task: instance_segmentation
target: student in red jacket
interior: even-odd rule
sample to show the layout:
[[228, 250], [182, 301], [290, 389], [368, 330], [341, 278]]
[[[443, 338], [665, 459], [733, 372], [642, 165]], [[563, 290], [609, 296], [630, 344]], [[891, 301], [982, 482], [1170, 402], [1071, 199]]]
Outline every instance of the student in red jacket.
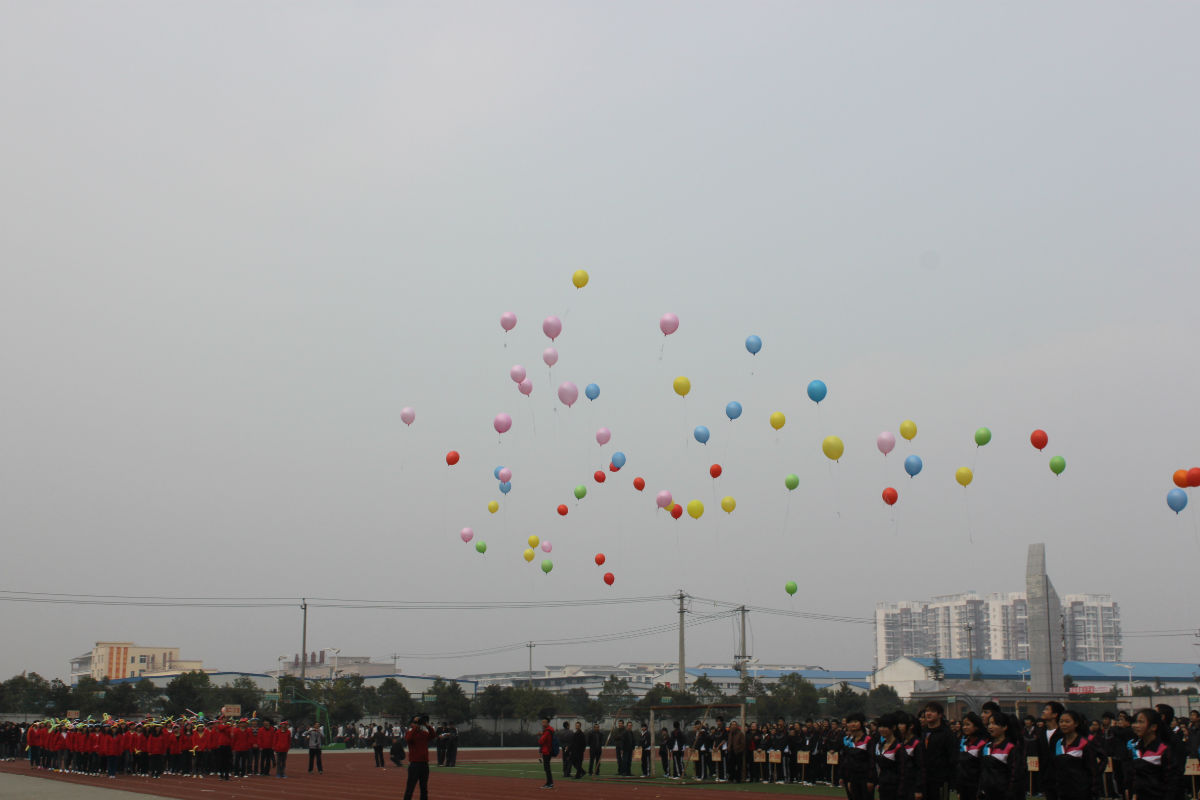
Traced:
[[231, 742], [233, 757], [233, 768], [235, 776], [242, 778], [246, 776], [249, 766], [250, 753], [252, 745], [251, 732], [248, 728], [247, 720], [241, 718], [231, 732]]
[[420, 784], [420, 800], [428, 800], [428, 779], [429, 775], [428, 750], [429, 742], [436, 738], [436, 732], [429, 724], [428, 715], [417, 715], [411, 722], [405, 736], [409, 752], [409, 765], [404, 800], [411, 800], [415, 787]]
[[232, 762], [232, 745], [231, 726], [223, 720], [217, 722], [215, 738], [215, 748], [217, 763], [217, 773], [220, 780], [229, 781]]
[[554, 788], [554, 784], [551, 766], [551, 762], [553, 755], [553, 748], [554, 732], [548, 718], [542, 718], [542, 731], [538, 739], [539, 755], [545, 772], [546, 782], [541, 788], [546, 789]]
[[280, 724], [274, 735], [273, 750], [276, 763], [277, 778], [286, 778], [286, 766], [287, 758], [291, 745], [292, 731], [288, 722], [284, 720]]

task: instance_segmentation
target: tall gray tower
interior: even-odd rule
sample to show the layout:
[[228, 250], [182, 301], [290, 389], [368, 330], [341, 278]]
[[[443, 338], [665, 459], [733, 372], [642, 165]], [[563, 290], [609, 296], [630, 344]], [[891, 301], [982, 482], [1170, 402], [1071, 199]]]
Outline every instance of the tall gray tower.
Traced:
[[1063, 653], [1061, 623], [1062, 612], [1059, 598], [1046, 573], [1045, 544], [1031, 544], [1028, 549], [1027, 578], [1028, 637], [1031, 670], [1030, 677], [1030, 688], [1033, 693], [1058, 694], [1063, 692]]

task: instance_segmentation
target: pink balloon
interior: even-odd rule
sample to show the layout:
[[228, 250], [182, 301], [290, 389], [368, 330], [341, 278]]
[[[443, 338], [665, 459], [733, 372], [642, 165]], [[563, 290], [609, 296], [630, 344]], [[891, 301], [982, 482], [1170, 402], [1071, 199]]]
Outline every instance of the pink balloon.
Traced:
[[472, 540], [474, 536], [474, 531], [470, 528], [464, 528], [460, 533], [460, 537], [464, 543], [468, 543]]
[[562, 328], [562, 322], [557, 316], [548, 316], [543, 323], [543, 331], [545, 335], [553, 341], [561, 334]]
[[666, 313], [660, 318], [659, 325], [660, 329], [664, 335], [669, 335], [675, 332], [679, 326], [679, 319], [674, 313]]
[[658, 493], [656, 499], [656, 503], [659, 508], [666, 508], [673, 503], [673, 498], [671, 492], [665, 490]]
[[547, 365], [551, 367], [555, 365], [559, 358], [558, 351], [553, 347], [547, 347], [543, 353], [543, 360]]
[[579, 392], [578, 387], [573, 383], [568, 381], [561, 384], [558, 388], [558, 396], [561, 402], [570, 408], [577, 400]]
[[514, 365], [510, 370], [510, 378], [516, 383], [520, 384], [526, 377], [526, 369], [521, 365]]
[[533, 387], [531, 380], [527, 377], [518, 384], [518, 389], [523, 395], [528, 396], [531, 394]]
[[415, 419], [415, 412], [413, 408], [409, 407], [406, 407], [401, 410], [400, 416], [405, 425], [411, 425]]
[[896, 442], [895, 435], [889, 431], [883, 431], [877, 438], [877, 447], [882, 454], [887, 455], [894, 449]]
[[506, 483], [511, 481], [512, 475], [512, 471], [506, 467], [499, 470], [498, 474], [498, 478], [500, 482]]
[[595, 437], [598, 444], [602, 446], [608, 443], [611, 438], [611, 431], [606, 427], [601, 427], [597, 432]]
[[517, 323], [517, 316], [512, 312], [504, 312], [500, 318], [500, 324], [504, 331], [511, 331]]
[[494, 427], [497, 432], [502, 434], [508, 431], [512, 425], [512, 417], [506, 413], [499, 413], [494, 420]]
[[550, 541], [543, 541], [541, 544], [541, 548], [543, 552], [548, 553], [552, 552], [553, 547]]

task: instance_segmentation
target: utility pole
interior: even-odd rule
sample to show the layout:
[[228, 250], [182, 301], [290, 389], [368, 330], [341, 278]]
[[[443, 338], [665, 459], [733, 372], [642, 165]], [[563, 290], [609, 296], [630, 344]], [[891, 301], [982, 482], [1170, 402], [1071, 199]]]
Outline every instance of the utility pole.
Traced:
[[301, 608], [303, 612], [302, 639], [302, 644], [300, 677], [302, 682], [306, 679], [306, 665], [308, 660], [307, 643], [307, 607], [306, 598], [302, 598]]
[[532, 656], [533, 650], [536, 645], [530, 640], [526, 645], [529, 650], [529, 686], [531, 690], [533, 687], [533, 669]]
[[973, 680], [974, 672], [973, 662], [974, 658], [973, 639], [973, 625], [968, 621], [964, 626], [968, 636], [968, 648], [969, 664], [968, 681]]
[[679, 651], [678, 676], [679, 691], [684, 692], [686, 688], [685, 657], [685, 600], [686, 596], [681, 588], [678, 594], [679, 608], [678, 612], [679, 616], [679, 630], [678, 634], [679, 638], [678, 647]]
[[396, 674], [398, 670], [398, 664], [397, 666], [399, 654], [393, 652], [392, 656], [393, 663], [393, 674]]
[[747, 610], [744, 605], [739, 608], [740, 616], [740, 652], [735, 656], [736, 668], [744, 681], [746, 675], [746, 664], [748, 660], [748, 654], [746, 650], [746, 620]]

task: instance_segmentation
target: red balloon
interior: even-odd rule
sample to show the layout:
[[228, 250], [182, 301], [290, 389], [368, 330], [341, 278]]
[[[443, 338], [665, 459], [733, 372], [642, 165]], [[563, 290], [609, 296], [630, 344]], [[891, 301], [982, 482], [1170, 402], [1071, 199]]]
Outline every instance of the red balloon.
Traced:
[[594, 474], [594, 480], [598, 483], [604, 483], [606, 479], [605, 473], [601, 470], [597, 470]]
[[634, 478], [633, 484], [634, 488], [639, 491], [644, 490], [645, 484], [645, 480], [640, 476]]
[[890, 506], [895, 504], [898, 499], [898, 493], [896, 489], [891, 487], [886, 487], [882, 493], [882, 498], [886, 504]]
[[445, 459], [447, 464], [451, 466], [456, 465], [460, 459], [460, 455], [457, 451], [451, 450], [446, 454]]
[[1048, 435], [1044, 430], [1038, 429], [1031, 434], [1030, 439], [1032, 446], [1041, 451], [1048, 443]]
[[714, 479], [718, 478], [722, 473], [722, 467], [718, 464], [714, 464], [709, 468], [710, 476]]
[[673, 504], [670, 509], [670, 514], [674, 519], [678, 519], [682, 516], [683, 512], [683, 507], [678, 504]]
[[1180, 488], [1188, 488], [1190, 479], [1190, 470], [1181, 469], [1174, 472], [1173, 477], [1173, 481], [1176, 486]]
[[1189, 487], [1200, 487], [1200, 468], [1190, 468], [1187, 474]]
[[603, 579], [606, 584], [610, 586], [614, 584], [615, 578], [613, 573], [609, 572], [604, 575]]
[[569, 511], [568, 506], [564, 504], [560, 504], [557, 508], [558, 514], [562, 516], [566, 516]]
[[609, 467], [608, 467], [610, 471], [615, 473], [615, 472], [619, 471], [620, 468], [611, 463], [610, 462]]
[[606, 559], [605, 555], [602, 553], [598, 553], [595, 557], [595, 562], [597, 566], [605, 564]]

